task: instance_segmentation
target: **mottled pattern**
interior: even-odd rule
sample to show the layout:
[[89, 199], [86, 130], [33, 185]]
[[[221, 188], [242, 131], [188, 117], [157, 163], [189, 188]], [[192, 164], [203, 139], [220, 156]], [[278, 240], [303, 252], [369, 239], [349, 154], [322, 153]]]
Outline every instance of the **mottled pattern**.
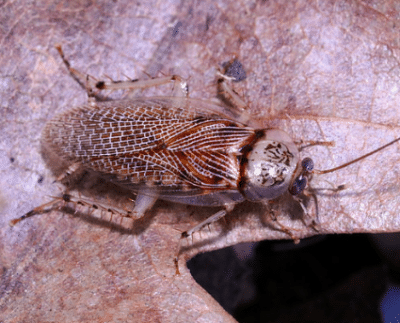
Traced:
[[[259, 172], [258, 176], [254, 176], [253, 181], [258, 183], [259, 186], [270, 187], [281, 184], [285, 181], [286, 177], [291, 175], [290, 172], [290, 166], [294, 157], [287, 147], [287, 146], [282, 143], [274, 141], [272, 141], [263, 149], [263, 153], [260, 159], [258, 167], [259, 168]], [[252, 163], [252, 160], [248, 161]]]
[[[193, 187], [205, 189], [209, 188], [218, 189], [236, 188], [239, 175], [239, 162], [237, 157], [240, 153], [240, 149], [254, 137], [254, 130], [215, 114], [205, 113], [188, 106], [179, 108], [171, 106], [174, 101], [163, 100], [139, 99], [132, 101], [99, 102], [96, 106], [85, 106], [70, 110], [56, 117], [47, 124], [43, 138], [46, 144], [64, 160], [82, 164], [83, 167], [103, 173], [114, 174], [122, 181], [135, 184], [140, 183], [175, 188], [186, 186], [186, 189]], [[193, 105], [193, 100], [187, 103]]]

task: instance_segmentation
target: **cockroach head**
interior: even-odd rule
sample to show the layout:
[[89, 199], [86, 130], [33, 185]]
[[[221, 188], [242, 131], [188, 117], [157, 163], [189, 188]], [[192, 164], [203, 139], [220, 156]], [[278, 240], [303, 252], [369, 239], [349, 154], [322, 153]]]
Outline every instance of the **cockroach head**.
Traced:
[[[247, 163], [244, 167], [245, 182], [241, 190], [248, 200], [255, 201], [273, 199], [281, 195], [286, 191], [300, 193], [305, 187], [307, 174], [303, 168], [303, 163], [299, 163], [299, 152], [297, 147], [288, 134], [281, 130], [273, 129], [266, 129], [257, 141], [254, 142], [252, 148], [247, 155]], [[306, 168], [313, 167], [307, 159], [304, 163]]]

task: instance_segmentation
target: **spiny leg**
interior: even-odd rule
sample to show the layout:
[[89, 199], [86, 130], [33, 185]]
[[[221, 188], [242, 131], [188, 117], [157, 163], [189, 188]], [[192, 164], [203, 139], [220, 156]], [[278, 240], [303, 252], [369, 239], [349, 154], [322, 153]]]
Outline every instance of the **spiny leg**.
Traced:
[[183, 232], [181, 236], [182, 238], [186, 238], [191, 236], [194, 233], [201, 230], [201, 229], [210, 224], [217, 221], [223, 217], [227, 214], [227, 211], [225, 210], [221, 210], [206, 219], [195, 226], [188, 230]]
[[247, 104], [242, 99], [231, 87], [227, 85], [226, 81], [239, 82], [247, 78], [246, 73], [242, 65], [238, 59], [236, 57], [230, 61], [223, 64], [223, 69], [217, 72], [219, 89], [219, 94], [222, 95], [238, 109], [243, 112], [247, 109]]
[[[306, 197], [310, 197], [314, 199], [316, 208], [316, 213], [315, 217], [316, 219], [315, 221], [313, 216], [311, 216], [303, 202], [301, 198], [297, 196], [293, 196], [293, 198], [300, 206], [303, 212], [303, 217], [302, 215], [301, 220], [302, 222], [305, 227], [310, 227], [317, 233], [319, 233], [319, 230], [317, 228], [317, 223], [319, 222], [318, 215], [318, 203], [315, 194], [306, 192], [303, 192], [304, 196]], [[305, 219], [305, 217], [306, 217], [312, 220], [311, 224], [307, 223]]]
[[246, 124], [252, 119], [251, 115], [247, 111], [247, 105], [244, 101], [227, 83], [227, 81], [234, 81], [236, 78], [229, 76], [225, 74], [225, 71], [218, 71], [217, 73], [218, 81], [217, 79], [218, 87], [218, 94], [223, 100], [229, 102], [228, 106], [238, 115], [236, 119], [240, 122]]
[[219, 95], [224, 97], [223, 98], [227, 101], [231, 103], [229, 107], [234, 110], [239, 114], [237, 120], [242, 123], [247, 124], [250, 119], [251, 121], [251, 116], [246, 112], [247, 105], [233, 89], [228, 85], [226, 81], [231, 79], [220, 73], [216, 74], [221, 77], [218, 79]]
[[[266, 225], [273, 230], [282, 232], [288, 235], [293, 242], [296, 244], [300, 242], [300, 240], [294, 236], [293, 232], [293, 228], [288, 227], [283, 224], [280, 222], [275, 214], [275, 211], [272, 209], [270, 209], [267, 216], [268, 216], [267, 224]], [[265, 206], [269, 206], [269, 200], [268, 205]]]
[[[10, 226], [14, 226], [21, 221], [26, 219], [35, 215], [41, 214], [49, 212], [53, 210], [59, 210], [64, 207], [69, 203], [74, 204], [75, 212], [78, 212], [78, 206], [82, 206], [86, 207], [93, 212], [93, 211], [97, 210], [115, 215], [122, 218], [126, 217], [135, 219], [141, 217], [147, 209], [146, 209], [141, 206], [141, 210], [145, 210], [138, 215], [135, 210], [131, 211], [108, 205], [99, 202], [88, 198], [75, 196], [65, 192], [62, 196], [58, 197], [53, 197], [53, 200], [47, 203], [41, 205], [35, 208], [18, 218], [14, 219], [9, 222]], [[136, 203], [135, 206], [136, 209]]]
[[[265, 201], [264, 204], [269, 210], [267, 214], [268, 220], [266, 220], [266, 225], [273, 230], [282, 232], [287, 235], [296, 244], [300, 243], [300, 238], [296, 237], [295, 232], [301, 232], [301, 229], [297, 229], [292, 227], [289, 227], [279, 221], [278, 217], [275, 214], [275, 210], [269, 206], [275, 202], [271, 201]], [[302, 214], [300, 220], [306, 228], [311, 227], [315, 232], [319, 232], [314, 221], [310, 224], [305, 221], [305, 217], [312, 218], [303, 202], [301, 198], [294, 196], [294, 201], [300, 206]]]
[[174, 83], [174, 91], [173, 96], [180, 97], [188, 97], [188, 88], [187, 84], [180, 76], [176, 75], [170, 76], [144, 80], [115, 81], [104, 82], [106, 81], [97, 81], [93, 86], [98, 90], [123, 90], [130, 89], [128, 90], [142, 89], [154, 87], [158, 86], [172, 82]]
[[181, 76], [175, 75], [145, 80], [136, 80], [136, 79], [125, 81], [99, 81], [72, 68], [68, 60], [66, 59], [61, 46], [55, 46], [70, 74], [87, 92], [89, 97], [96, 96], [94, 91], [109, 90], [125, 90], [127, 89], [132, 90], [149, 88], [173, 82], [174, 84], [174, 91], [173, 95], [179, 97], [188, 97], [188, 86]]
[[317, 141], [311, 140], [303, 141], [305, 140], [301, 140], [297, 142], [294, 143], [299, 146], [299, 151], [301, 151], [307, 148], [314, 146], [320, 146], [333, 147], [335, 146], [335, 142], [333, 141]]
[[182, 239], [184, 239], [193, 235], [194, 233], [199, 231], [206, 226], [217, 221], [222, 218], [227, 214], [232, 211], [236, 204], [237, 203], [228, 203], [226, 204], [225, 205], [225, 209], [219, 211], [209, 217], [195, 226], [186, 231], [182, 232], [180, 242], [179, 244], [177, 253], [175, 258], [174, 261], [176, 268], [176, 274], [179, 274], [179, 258], [181, 250], [181, 243]]
[[50, 211], [55, 208], [56, 204], [59, 204], [64, 202], [64, 198], [62, 197], [56, 197], [51, 201], [47, 203], [41, 205], [37, 207], [26, 213], [20, 217], [12, 220], [9, 223], [10, 226], [14, 226], [21, 221], [38, 214], [42, 214]]
[[195, 232], [199, 231], [200, 230], [207, 225], [216, 221], [217, 221], [223, 217], [227, 214], [227, 210], [221, 210], [214, 214], [195, 226], [188, 230], [183, 232], [181, 235], [181, 238], [178, 246], [178, 250], [174, 259], [174, 261], [176, 269], [176, 275], [180, 275], [179, 266], [179, 260], [181, 249], [181, 240], [191, 236]]

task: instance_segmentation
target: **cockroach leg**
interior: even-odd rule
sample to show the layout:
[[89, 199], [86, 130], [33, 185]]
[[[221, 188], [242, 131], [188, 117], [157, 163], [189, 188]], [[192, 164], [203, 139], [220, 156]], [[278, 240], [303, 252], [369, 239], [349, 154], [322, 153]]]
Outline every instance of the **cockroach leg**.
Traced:
[[122, 218], [125, 217], [136, 219], [143, 215], [144, 213], [136, 214], [135, 209], [132, 211], [115, 207], [110, 206], [87, 198], [81, 197], [77, 197], [68, 193], [64, 193], [61, 197], [53, 197], [53, 200], [47, 203], [41, 205], [35, 208], [18, 218], [11, 220], [9, 223], [10, 226], [14, 226], [21, 221], [26, 219], [35, 215], [41, 214], [49, 212], [53, 210], [59, 210], [66, 206], [69, 202], [70, 203], [74, 204], [75, 214], [78, 210], [77, 207], [80, 206], [86, 207], [90, 210], [89, 215], [91, 215], [95, 210], [99, 210], [103, 212], [112, 214]]
[[299, 151], [301, 151], [307, 148], [314, 146], [320, 146], [333, 147], [335, 146], [335, 142], [333, 141], [320, 141], [308, 140], [306, 141], [303, 140], [299, 141], [295, 141], [295, 144], [298, 145]]
[[192, 238], [195, 232], [199, 231], [206, 226], [217, 221], [222, 218], [227, 214], [232, 211], [235, 206], [235, 203], [225, 204], [225, 209], [219, 211], [198, 224], [190, 229], [186, 231], [182, 232], [180, 242], [178, 246], [178, 250], [175, 259], [174, 257], [174, 261], [176, 269], [176, 275], [180, 275], [179, 266], [179, 258], [181, 250], [181, 243], [182, 239], [184, 239], [192, 236]]
[[138, 219], [144, 215], [147, 210], [151, 209], [155, 202], [157, 201], [158, 195], [155, 194], [151, 195], [145, 194], [141, 194], [139, 190], [139, 192], [135, 201], [135, 206], [133, 210], [133, 213], [137, 215]]
[[238, 113], [237, 121], [247, 124], [251, 118], [250, 114], [247, 111], [247, 105], [239, 95], [228, 85], [226, 81], [231, 81], [233, 78], [225, 75], [219, 71], [217, 73], [218, 80], [217, 80], [219, 92], [218, 94], [223, 97], [224, 101], [229, 102], [228, 106], [232, 109]]
[[[281, 223], [275, 213], [274, 209], [270, 209], [267, 216], [268, 219], [266, 224], [265, 225], [269, 227], [272, 230], [281, 232], [285, 234], [296, 244], [300, 242], [300, 239], [292, 232], [297, 230], [290, 227], [288, 227]], [[265, 206], [268, 206], [270, 201], [266, 202], [268, 203], [264, 203]]]
[[225, 210], [221, 210], [206, 219], [190, 229], [182, 233], [182, 238], [186, 238], [190, 236], [195, 232], [199, 231], [200, 230], [207, 225], [217, 221], [223, 217], [227, 214], [227, 211]]
[[218, 82], [220, 92], [218, 93], [227, 97], [227, 99], [233, 103], [237, 108], [244, 110], [246, 109], [247, 105], [241, 98], [226, 82], [227, 80], [231, 81], [233, 77], [229, 77], [225, 75], [220, 72], [217, 72]]
[[79, 163], [73, 163], [73, 164], [69, 166], [67, 170], [65, 170], [62, 174], [58, 176], [56, 180], [57, 182], [61, 182], [66, 178], [70, 176], [76, 172], [79, 169], [80, 165]]
[[54, 209], [56, 205], [61, 203], [65, 201], [62, 199], [64, 198], [60, 197], [59, 198], [55, 198], [51, 201], [47, 203], [41, 205], [37, 207], [26, 213], [20, 217], [12, 220], [9, 223], [10, 226], [14, 226], [21, 221], [38, 214], [42, 214], [50, 211]]
[[95, 91], [108, 90], [130, 90], [150, 88], [170, 83], [174, 83], [173, 90], [173, 95], [177, 97], [188, 97], [188, 86], [187, 82], [183, 80], [183, 78], [177, 75], [149, 79], [147, 80], [139, 80], [135, 79], [126, 81], [99, 81], [90, 76], [86, 75], [71, 67], [71, 65], [65, 56], [60, 45], [56, 46], [56, 47], [64, 63], [72, 77], [88, 92], [89, 97], [95, 96]]

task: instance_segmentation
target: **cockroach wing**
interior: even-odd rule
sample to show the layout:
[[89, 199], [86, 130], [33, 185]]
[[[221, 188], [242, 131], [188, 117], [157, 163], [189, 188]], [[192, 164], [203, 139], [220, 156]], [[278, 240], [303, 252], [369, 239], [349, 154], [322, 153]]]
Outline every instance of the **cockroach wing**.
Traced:
[[[112, 176], [115, 183], [135, 191], [148, 192], [155, 190], [157, 194], [165, 198], [176, 196], [212, 195], [219, 191], [231, 191], [238, 195], [237, 186], [240, 179], [240, 162], [242, 149], [255, 140], [255, 130], [241, 123], [232, 120], [233, 116], [224, 113], [221, 107], [199, 100], [179, 98], [138, 98], [133, 100], [102, 102], [69, 110], [57, 116], [46, 125], [43, 134], [43, 142], [44, 152], [51, 153], [58, 161], [60, 168], [66, 168], [74, 164], [74, 169], [82, 168], [94, 171], [108, 177]], [[207, 199], [199, 204], [207, 203]]]

